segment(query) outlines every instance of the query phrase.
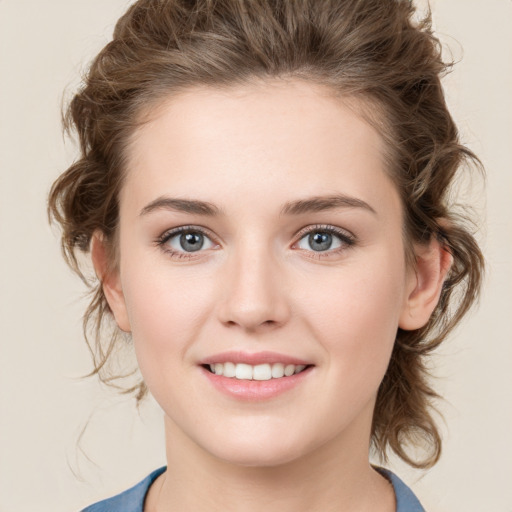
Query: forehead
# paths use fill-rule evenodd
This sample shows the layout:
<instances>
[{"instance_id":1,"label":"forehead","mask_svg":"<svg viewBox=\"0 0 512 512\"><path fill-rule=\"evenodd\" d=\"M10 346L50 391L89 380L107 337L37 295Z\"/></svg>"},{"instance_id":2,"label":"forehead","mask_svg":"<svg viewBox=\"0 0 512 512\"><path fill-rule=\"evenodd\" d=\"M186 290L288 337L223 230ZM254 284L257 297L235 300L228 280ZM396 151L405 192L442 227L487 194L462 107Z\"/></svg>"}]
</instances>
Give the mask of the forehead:
<instances>
[{"instance_id":1,"label":"forehead","mask_svg":"<svg viewBox=\"0 0 512 512\"><path fill-rule=\"evenodd\" d=\"M214 193L220 201L229 191L255 198L255 202L268 200L272 197L291 195L309 195L339 192L375 201L381 186L392 186L385 172L384 145L381 135L357 112L357 103L336 98L328 87L300 81L275 80L221 89L198 87L164 99L153 109L147 121L135 132L128 145L127 158L128 163L124 194L129 195L130 189L136 189L140 202L153 200L156 193L176 192L184 197L203 195L202 199L211 200Z\"/></svg>"}]
</instances>

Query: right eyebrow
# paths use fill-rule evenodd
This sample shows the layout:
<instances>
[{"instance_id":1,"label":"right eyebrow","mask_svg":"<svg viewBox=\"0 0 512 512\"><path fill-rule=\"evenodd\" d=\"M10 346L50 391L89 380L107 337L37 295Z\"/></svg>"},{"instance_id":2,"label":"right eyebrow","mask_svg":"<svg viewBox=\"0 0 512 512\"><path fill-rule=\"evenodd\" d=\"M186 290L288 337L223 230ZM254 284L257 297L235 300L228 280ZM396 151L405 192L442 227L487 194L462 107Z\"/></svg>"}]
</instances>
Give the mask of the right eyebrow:
<instances>
[{"instance_id":1,"label":"right eyebrow","mask_svg":"<svg viewBox=\"0 0 512 512\"><path fill-rule=\"evenodd\" d=\"M217 206L211 203L197 200L192 200L173 198L166 196L161 196L148 204L141 210L140 214L141 216L160 209L207 216L219 216L222 212Z\"/></svg>"}]
</instances>

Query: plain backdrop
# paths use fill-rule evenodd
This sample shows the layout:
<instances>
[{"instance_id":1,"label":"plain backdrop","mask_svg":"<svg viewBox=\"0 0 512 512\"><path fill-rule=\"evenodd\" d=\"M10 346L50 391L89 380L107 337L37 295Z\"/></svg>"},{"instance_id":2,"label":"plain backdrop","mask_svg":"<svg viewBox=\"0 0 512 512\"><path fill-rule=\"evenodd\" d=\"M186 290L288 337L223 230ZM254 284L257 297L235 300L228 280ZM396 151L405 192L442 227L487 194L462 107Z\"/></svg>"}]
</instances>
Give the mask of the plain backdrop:
<instances>
[{"instance_id":1,"label":"plain backdrop","mask_svg":"<svg viewBox=\"0 0 512 512\"><path fill-rule=\"evenodd\" d=\"M100 386L95 379L79 379L92 368L81 332L81 315L85 304L83 284L67 269L60 255L57 231L48 226L45 212L47 192L53 180L74 160L75 146L63 140L60 124L60 107L64 90L73 91L90 58L108 41L115 21L127 6L128 0L0 0L0 499L0 512L69 512L127 488L164 463L162 415L151 399L137 411L133 401ZM393 460L389 463L417 493L430 512L512 512L512 328L512 176L510 155L512 146L512 0L439 0L431 2L437 33L459 64L445 81L448 101L460 128L462 140L481 157L488 171L487 185L475 177L470 198L484 227L478 234L487 258L488 274L481 304L441 349L433 363L439 379L436 385L446 400L440 405L446 419L442 427L445 442L443 458L434 469L426 472L412 470Z\"/></svg>"}]
</instances>

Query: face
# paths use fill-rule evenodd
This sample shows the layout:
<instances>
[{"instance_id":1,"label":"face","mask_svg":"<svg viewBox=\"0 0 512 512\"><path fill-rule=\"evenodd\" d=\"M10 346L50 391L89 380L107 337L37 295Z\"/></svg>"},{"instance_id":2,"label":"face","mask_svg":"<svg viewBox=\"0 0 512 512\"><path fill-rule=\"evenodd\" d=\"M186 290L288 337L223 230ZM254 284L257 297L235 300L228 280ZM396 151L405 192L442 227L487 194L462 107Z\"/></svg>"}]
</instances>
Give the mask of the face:
<instances>
[{"instance_id":1,"label":"face","mask_svg":"<svg viewBox=\"0 0 512 512\"><path fill-rule=\"evenodd\" d=\"M127 177L120 196L119 271L105 290L120 328L131 331L142 375L165 414L167 430L202 453L242 465L277 465L316 453L321 447L362 446L367 454L373 408L378 388L386 370L398 327L405 316L413 279L405 264L402 234L402 211L398 193L384 170L382 139L359 115L318 86L297 82L275 82L222 90L196 88L162 103L149 122L136 132L129 145Z\"/></svg>"}]
</instances>

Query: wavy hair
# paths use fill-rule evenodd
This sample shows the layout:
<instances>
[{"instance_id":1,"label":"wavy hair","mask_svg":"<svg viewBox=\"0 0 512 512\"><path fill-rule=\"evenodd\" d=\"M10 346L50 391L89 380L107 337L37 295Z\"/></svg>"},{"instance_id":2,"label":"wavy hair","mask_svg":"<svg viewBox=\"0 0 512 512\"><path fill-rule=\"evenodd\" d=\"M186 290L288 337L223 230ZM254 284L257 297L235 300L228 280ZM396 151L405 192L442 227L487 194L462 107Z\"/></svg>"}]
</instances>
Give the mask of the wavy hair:
<instances>
[{"instance_id":1,"label":"wavy hair","mask_svg":"<svg viewBox=\"0 0 512 512\"><path fill-rule=\"evenodd\" d=\"M414 21L415 8L407 0L139 0L119 19L112 38L92 62L81 87L70 102L64 117L65 128L78 134L81 156L54 183L49 196L49 216L62 227L62 248L67 262L89 285L92 299L84 316L84 332L95 363L93 373L111 385L124 376L111 365L118 345L125 343L115 325L99 280L86 278L80 269L78 254L89 251L92 234L99 230L111 252L111 264L116 265L116 235L118 223L118 195L123 183L126 149L130 136L144 121L146 113L164 97L197 85L222 87L279 77L295 78L325 85L341 97L352 98L371 123L377 127L387 146L388 170L401 196L404 212L404 238L408 244L426 242L436 236L453 256L453 263L436 308L427 325L415 331L398 331L388 370L379 388L372 428L372 447L385 460L388 447L413 467L431 467L441 454L441 438L433 416L433 401L438 397L429 382L428 355L442 342L478 297L483 271L483 257L467 221L450 206L450 190L457 176L471 165L482 168L476 156L459 142L457 130L446 105L440 79L451 66L442 61L440 43L432 33L430 14L420 21ZM141 399L146 391L143 381L127 389ZM416 458L409 453L410 446L426 446L424 456Z\"/></svg>"}]
</instances>

